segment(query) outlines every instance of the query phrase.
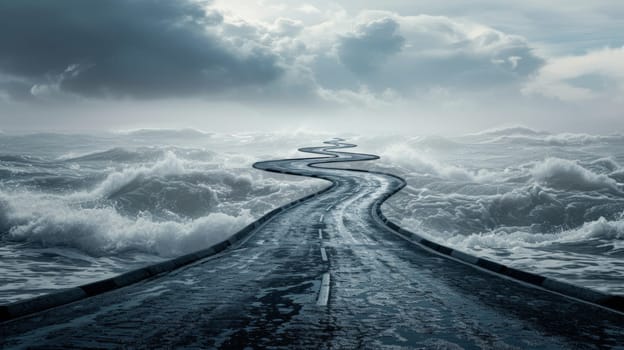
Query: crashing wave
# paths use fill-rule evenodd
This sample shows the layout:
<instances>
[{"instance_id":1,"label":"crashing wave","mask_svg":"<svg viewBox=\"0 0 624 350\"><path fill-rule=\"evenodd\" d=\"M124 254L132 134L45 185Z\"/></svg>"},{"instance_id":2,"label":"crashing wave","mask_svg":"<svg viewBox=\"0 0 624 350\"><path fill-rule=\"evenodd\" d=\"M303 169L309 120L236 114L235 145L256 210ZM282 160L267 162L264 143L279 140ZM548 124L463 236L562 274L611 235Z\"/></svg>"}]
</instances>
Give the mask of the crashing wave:
<instances>
[{"instance_id":1,"label":"crashing wave","mask_svg":"<svg viewBox=\"0 0 624 350\"><path fill-rule=\"evenodd\" d=\"M10 225L7 238L11 240L30 243L43 247L63 247L74 248L95 256L117 254L130 251L154 254L165 257L170 257L198 250L223 240L240 229L254 219L246 210L236 216L220 213L212 213L200 218L180 221L161 221L148 215L141 215L137 217L127 217L122 215L112 207L92 208L77 208L66 205L53 205L47 204L38 205L29 212L25 212L20 208L3 214Z\"/></svg>"},{"instance_id":2,"label":"crashing wave","mask_svg":"<svg viewBox=\"0 0 624 350\"><path fill-rule=\"evenodd\" d=\"M40 247L69 247L97 256L112 255L133 251L169 257L200 249L215 243L234 233L269 210L302 196L325 185L315 179L278 180L272 175L259 172L252 169L224 168L226 162L196 161L192 153L168 149L140 150L162 155L157 161L123 164L113 168L103 168L99 163L96 168L109 173L88 189L77 189L62 192L55 188L32 188L21 186L13 188L0 188L0 237L5 240L22 242ZM97 160L105 159L129 152L115 149L94 154ZM84 164L95 158L87 156L80 162L73 160L68 163ZM82 171L83 176L91 176L89 171Z\"/></svg>"},{"instance_id":3,"label":"crashing wave","mask_svg":"<svg viewBox=\"0 0 624 350\"><path fill-rule=\"evenodd\" d=\"M619 191L619 186L615 180L604 174L597 174L581 166L577 162L558 158L548 158L542 162L538 163L532 171L532 175L537 182L548 186L554 188L565 190L589 191L606 189L615 191Z\"/></svg>"}]
</instances>

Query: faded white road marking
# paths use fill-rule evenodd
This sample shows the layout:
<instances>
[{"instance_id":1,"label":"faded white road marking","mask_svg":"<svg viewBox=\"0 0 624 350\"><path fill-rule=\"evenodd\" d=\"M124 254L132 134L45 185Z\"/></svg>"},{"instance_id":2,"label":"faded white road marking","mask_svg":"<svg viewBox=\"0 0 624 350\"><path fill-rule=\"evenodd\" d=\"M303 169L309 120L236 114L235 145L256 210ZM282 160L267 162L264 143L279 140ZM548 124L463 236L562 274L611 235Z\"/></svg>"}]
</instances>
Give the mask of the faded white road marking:
<instances>
[{"instance_id":1,"label":"faded white road marking","mask_svg":"<svg viewBox=\"0 0 624 350\"><path fill-rule=\"evenodd\" d=\"M327 210L325 211L328 211L332 209L333 205L331 205L325 209Z\"/></svg>"},{"instance_id":2,"label":"faded white road marking","mask_svg":"<svg viewBox=\"0 0 624 350\"><path fill-rule=\"evenodd\" d=\"M322 247L320 248L322 261L325 262L328 260L325 248Z\"/></svg>"},{"instance_id":3,"label":"faded white road marking","mask_svg":"<svg viewBox=\"0 0 624 350\"><path fill-rule=\"evenodd\" d=\"M324 273L322 277L321 285L317 301L317 305L320 306L326 306L328 302L328 300L330 289L330 274L328 273Z\"/></svg>"},{"instance_id":4,"label":"faded white road marking","mask_svg":"<svg viewBox=\"0 0 624 350\"><path fill-rule=\"evenodd\" d=\"M319 221L319 222L323 222L324 216L325 215L321 215Z\"/></svg>"},{"instance_id":5,"label":"faded white road marking","mask_svg":"<svg viewBox=\"0 0 624 350\"><path fill-rule=\"evenodd\" d=\"M321 239L323 239L322 231L320 228L318 231L319 235L319 239L323 240Z\"/></svg>"}]
</instances>

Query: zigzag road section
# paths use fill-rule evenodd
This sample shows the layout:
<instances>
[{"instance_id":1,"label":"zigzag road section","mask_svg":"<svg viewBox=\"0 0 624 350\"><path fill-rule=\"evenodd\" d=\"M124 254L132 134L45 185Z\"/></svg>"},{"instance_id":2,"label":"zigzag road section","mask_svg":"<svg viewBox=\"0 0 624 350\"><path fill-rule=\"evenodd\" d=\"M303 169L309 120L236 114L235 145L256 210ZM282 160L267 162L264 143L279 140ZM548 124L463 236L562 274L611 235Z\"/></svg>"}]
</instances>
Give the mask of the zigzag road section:
<instances>
[{"instance_id":1,"label":"zigzag road section","mask_svg":"<svg viewBox=\"0 0 624 350\"><path fill-rule=\"evenodd\" d=\"M402 179L387 174L331 168L331 163L373 160L377 156L341 151L354 146L336 139L321 147L301 148L306 152L320 154L315 158L277 160L257 163L255 167L263 170L323 178L334 183L330 189L284 210L253 230L247 239L217 254L164 274L98 295L15 319L0 324L0 348L321 348L551 349L620 348L624 345L624 317L621 313L502 277L445 257L406 240L390 230L374 213L379 201L403 186Z\"/></svg>"}]
</instances>

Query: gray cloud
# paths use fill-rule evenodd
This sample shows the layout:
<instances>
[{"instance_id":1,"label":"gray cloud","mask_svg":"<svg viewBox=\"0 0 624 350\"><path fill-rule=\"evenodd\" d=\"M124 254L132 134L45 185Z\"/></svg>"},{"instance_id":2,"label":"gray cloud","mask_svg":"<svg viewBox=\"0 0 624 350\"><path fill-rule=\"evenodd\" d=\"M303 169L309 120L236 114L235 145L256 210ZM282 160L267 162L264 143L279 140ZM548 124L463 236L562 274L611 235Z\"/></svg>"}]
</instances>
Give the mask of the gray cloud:
<instances>
[{"instance_id":1,"label":"gray cloud","mask_svg":"<svg viewBox=\"0 0 624 350\"><path fill-rule=\"evenodd\" d=\"M388 57L401 51L405 38L397 33L399 26L397 22L390 18L384 18L379 20L374 21L361 25L356 32L340 38L338 46L338 54L342 63L352 71L359 74L367 74L379 67Z\"/></svg>"},{"instance_id":2,"label":"gray cloud","mask_svg":"<svg viewBox=\"0 0 624 350\"><path fill-rule=\"evenodd\" d=\"M3 129L54 128L108 128L112 126L170 126L273 128L277 125L317 125L305 116L332 116L332 126L342 117L344 126L378 123L379 115L424 127L490 127L516 115L514 123L550 127L575 125L576 130L604 125L621 125L622 93L624 86L622 39L610 34L621 32L620 0L606 0L598 4L580 1L556 0L549 4L536 0L516 1L502 5L499 0L479 0L470 3L447 0L397 1L392 2L311 0L304 4L279 0L248 1L244 0L112 0L100 1L70 0L41 1L27 0L0 0L0 125ZM582 119L588 114L605 121L598 123ZM596 28L591 34L577 32L587 27Z\"/></svg>"},{"instance_id":3,"label":"gray cloud","mask_svg":"<svg viewBox=\"0 0 624 350\"><path fill-rule=\"evenodd\" d=\"M359 24L354 32L341 35L336 40L335 49L337 58L331 54L319 55L313 66L317 81L323 86L335 89L356 89L363 84L370 91L379 93L391 89L406 97L423 94L432 89L444 88L465 91L471 93L484 90L517 87L537 72L544 63L544 59L535 54L524 38L504 33L482 25L441 16L405 16L380 11L364 13L357 20ZM348 70L341 69L341 65L347 66Z\"/></svg>"},{"instance_id":4,"label":"gray cloud","mask_svg":"<svg viewBox=\"0 0 624 350\"><path fill-rule=\"evenodd\" d=\"M199 4L186 1L148 0L114 0L100 1L64 0L48 1L26 0L0 1L0 72L36 86L87 96L100 97L104 96L149 98L193 95L270 82L279 77L282 71L277 56L261 46L249 47L243 51L233 46L209 29L220 24L224 18L217 12L206 12Z\"/></svg>"},{"instance_id":5,"label":"gray cloud","mask_svg":"<svg viewBox=\"0 0 624 350\"><path fill-rule=\"evenodd\" d=\"M278 18L275 22L275 30L277 34L285 36L295 36L299 34L303 29L303 23L299 21L294 20L285 18Z\"/></svg>"},{"instance_id":6,"label":"gray cloud","mask_svg":"<svg viewBox=\"0 0 624 350\"><path fill-rule=\"evenodd\" d=\"M150 98L204 96L215 95L241 101L293 103L327 101L333 91L341 90L353 96L364 93L366 99L390 89L396 94L407 97L431 88L486 88L512 84L534 73L543 63L522 38L500 32L488 27L465 23L442 16L407 16L381 11L365 11L355 18L347 20L355 30L344 31L339 22L327 21L323 31L307 32L301 21L281 17L266 25L223 18L219 11L203 7L198 2L154 0L113 0L91 4L81 0L60 0L53 2L24 0L0 3L0 73L10 77L11 85L0 83L0 94L14 100L25 100L33 97L46 100L57 99L68 93L91 97L119 97ZM330 103L341 99L329 98Z\"/></svg>"}]
</instances>

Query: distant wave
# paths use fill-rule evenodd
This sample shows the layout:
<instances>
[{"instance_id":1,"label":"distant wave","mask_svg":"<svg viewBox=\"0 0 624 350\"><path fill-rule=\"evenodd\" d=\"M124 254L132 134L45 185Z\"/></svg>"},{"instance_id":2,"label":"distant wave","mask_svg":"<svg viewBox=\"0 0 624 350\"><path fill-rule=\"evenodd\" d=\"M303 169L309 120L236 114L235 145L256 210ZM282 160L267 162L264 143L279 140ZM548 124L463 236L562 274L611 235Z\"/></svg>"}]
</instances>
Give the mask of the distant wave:
<instances>
[{"instance_id":1,"label":"distant wave","mask_svg":"<svg viewBox=\"0 0 624 350\"><path fill-rule=\"evenodd\" d=\"M599 135L579 134L565 133L563 134L547 135L545 136L537 137L518 135L511 135L501 136L486 140L483 142L492 143L510 143L536 145L563 146L571 146L586 145L602 143L620 143L624 142L624 135L617 134L611 135Z\"/></svg>"},{"instance_id":2,"label":"distant wave","mask_svg":"<svg viewBox=\"0 0 624 350\"><path fill-rule=\"evenodd\" d=\"M196 149L183 149L172 147L142 147L131 149L120 147L114 148L99 152L92 152L77 156L71 154L59 157L59 160L63 160L67 162L121 162L125 163L134 162L145 162L154 161L165 156L167 152L183 155L185 159L192 159L204 161L214 159L217 153L211 151Z\"/></svg>"},{"instance_id":3,"label":"distant wave","mask_svg":"<svg viewBox=\"0 0 624 350\"><path fill-rule=\"evenodd\" d=\"M551 133L544 131L540 131L521 126L490 129L475 133L465 135L459 138L461 140L474 141L487 144L494 144L505 143L522 145L543 146L578 146L605 143L624 143L624 134L599 135L595 135L583 133Z\"/></svg>"},{"instance_id":4,"label":"distant wave","mask_svg":"<svg viewBox=\"0 0 624 350\"><path fill-rule=\"evenodd\" d=\"M162 156L164 153L164 149L157 148L138 150L132 150L119 147L100 152L91 152L81 155L76 155L72 152L57 159L69 162L94 161L126 162L138 162L152 160Z\"/></svg>"},{"instance_id":5,"label":"distant wave","mask_svg":"<svg viewBox=\"0 0 624 350\"><path fill-rule=\"evenodd\" d=\"M12 155L10 154L6 155L0 154L0 162L5 162L24 163L28 163L28 164L42 161L42 158L26 155Z\"/></svg>"},{"instance_id":6,"label":"distant wave","mask_svg":"<svg viewBox=\"0 0 624 350\"><path fill-rule=\"evenodd\" d=\"M515 135L534 136L539 136L548 135L548 132L535 130L527 127L521 126L511 126L513 127L508 127L487 129L482 131L470 134L464 136L472 137L476 136L481 137L495 137Z\"/></svg>"},{"instance_id":7,"label":"distant wave","mask_svg":"<svg viewBox=\"0 0 624 350\"><path fill-rule=\"evenodd\" d=\"M151 138L188 138L186 137L195 138L204 138L208 136L213 135L213 133L209 133L196 129L186 128L184 129L137 129L133 130L117 131L116 133L123 135L136 137Z\"/></svg>"}]
</instances>

